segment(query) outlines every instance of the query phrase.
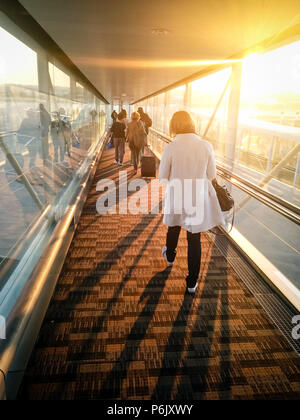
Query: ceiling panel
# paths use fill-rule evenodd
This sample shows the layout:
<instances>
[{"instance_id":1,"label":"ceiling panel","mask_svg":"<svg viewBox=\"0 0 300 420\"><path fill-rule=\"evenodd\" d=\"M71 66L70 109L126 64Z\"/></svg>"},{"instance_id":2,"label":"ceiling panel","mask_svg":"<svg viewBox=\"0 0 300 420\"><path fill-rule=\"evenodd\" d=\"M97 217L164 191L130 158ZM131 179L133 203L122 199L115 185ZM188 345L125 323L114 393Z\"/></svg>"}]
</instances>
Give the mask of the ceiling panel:
<instances>
[{"instance_id":1,"label":"ceiling panel","mask_svg":"<svg viewBox=\"0 0 300 420\"><path fill-rule=\"evenodd\" d=\"M126 93L129 101L136 100L190 75L203 68L197 61L208 59L224 59L245 49L270 36L275 36L283 30L299 22L300 6L299 0L187 0L100 0L21 0L20 2L58 44L93 84L109 101ZM152 33L157 29L167 30L162 34Z\"/></svg>"}]
</instances>

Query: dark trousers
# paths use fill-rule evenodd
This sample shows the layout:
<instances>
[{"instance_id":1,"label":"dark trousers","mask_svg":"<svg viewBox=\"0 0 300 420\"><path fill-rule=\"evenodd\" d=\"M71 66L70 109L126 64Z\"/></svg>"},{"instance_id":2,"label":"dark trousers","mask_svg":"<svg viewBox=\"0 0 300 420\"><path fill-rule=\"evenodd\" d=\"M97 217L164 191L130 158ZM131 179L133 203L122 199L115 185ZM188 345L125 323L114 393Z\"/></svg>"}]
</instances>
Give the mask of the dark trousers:
<instances>
[{"instance_id":1,"label":"dark trousers","mask_svg":"<svg viewBox=\"0 0 300 420\"><path fill-rule=\"evenodd\" d=\"M188 288L194 288L199 278L201 259L201 233L197 233L193 234L187 231L188 249L188 264L189 274L186 279ZM169 227L167 235L167 258L169 262L174 262L176 255L176 251L181 230L181 227Z\"/></svg>"},{"instance_id":2,"label":"dark trousers","mask_svg":"<svg viewBox=\"0 0 300 420\"><path fill-rule=\"evenodd\" d=\"M36 161L37 157L42 155L41 149L41 145L32 144L28 147L27 148L29 152L29 167L32 168L36 166Z\"/></svg>"},{"instance_id":3,"label":"dark trousers","mask_svg":"<svg viewBox=\"0 0 300 420\"><path fill-rule=\"evenodd\" d=\"M121 138L114 138L115 152L115 160L120 163L123 163L123 161L125 153L125 139Z\"/></svg>"},{"instance_id":4,"label":"dark trousers","mask_svg":"<svg viewBox=\"0 0 300 420\"><path fill-rule=\"evenodd\" d=\"M65 156L65 144L64 144L60 142L53 142L54 150L54 162L56 163L60 162L60 163L64 162Z\"/></svg>"},{"instance_id":5,"label":"dark trousers","mask_svg":"<svg viewBox=\"0 0 300 420\"><path fill-rule=\"evenodd\" d=\"M138 149L134 147L134 148L131 149L132 153L133 163L134 169L137 171L139 167L141 156L141 149Z\"/></svg>"},{"instance_id":6,"label":"dark trousers","mask_svg":"<svg viewBox=\"0 0 300 420\"><path fill-rule=\"evenodd\" d=\"M46 135L41 139L42 141L42 155L44 163L47 159L49 159L49 140L47 135Z\"/></svg>"}]
</instances>

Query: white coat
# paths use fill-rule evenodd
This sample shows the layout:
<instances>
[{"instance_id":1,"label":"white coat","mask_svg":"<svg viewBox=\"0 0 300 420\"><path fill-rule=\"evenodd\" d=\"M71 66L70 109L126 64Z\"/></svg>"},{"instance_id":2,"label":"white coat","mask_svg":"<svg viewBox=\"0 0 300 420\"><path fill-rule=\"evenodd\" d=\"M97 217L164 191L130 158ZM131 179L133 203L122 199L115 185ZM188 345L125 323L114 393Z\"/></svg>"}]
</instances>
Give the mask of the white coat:
<instances>
[{"instance_id":1,"label":"white coat","mask_svg":"<svg viewBox=\"0 0 300 420\"><path fill-rule=\"evenodd\" d=\"M180 226L192 233L204 232L225 223L224 219L215 190L211 183L216 176L216 166L213 148L209 142L202 140L195 134L180 134L175 137L172 143L168 144L164 150L160 165L159 176L161 183L167 183L165 198L164 215L164 223L169 227Z\"/></svg>"}]
</instances>

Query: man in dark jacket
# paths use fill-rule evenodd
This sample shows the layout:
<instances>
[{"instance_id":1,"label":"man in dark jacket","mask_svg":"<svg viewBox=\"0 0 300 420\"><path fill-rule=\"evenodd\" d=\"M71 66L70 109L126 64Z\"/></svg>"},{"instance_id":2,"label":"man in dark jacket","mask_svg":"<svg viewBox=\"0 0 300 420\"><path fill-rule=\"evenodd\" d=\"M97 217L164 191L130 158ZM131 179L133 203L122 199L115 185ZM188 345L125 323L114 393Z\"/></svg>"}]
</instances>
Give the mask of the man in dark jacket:
<instances>
[{"instance_id":1,"label":"man in dark jacket","mask_svg":"<svg viewBox=\"0 0 300 420\"><path fill-rule=\"evenodd\" d=\"M114 122L110 130L112 134L114 140L115 150L115 160L114 164L118 165L123 166L123 161L125 153L125 148L126 134L125 136L126 126L124 122L123 123L123 119L124 117L122 112L118 114L118 116L117 121Z\"/></svg>"},{"instance_id":2,"label":"man in dark jacket","mask_svg":"<svg viewBox=\"0 0 300 420\"><path fill-rule=\"evenodd\" d=\"M146 133L148 134L149 133L149 129L152 125L152 121L148 114L144 112L143 108L141 107L138 108L138 112L140 115L140 119L144 125Z\"/></svg>"},{"instance_id":3,"label":"man in dark jacket","mask_svg":"<svg viewBox=\"0 0 300 420\"><path fill-rule=\"evenodd\" d=\"M118 117L118 115L116 111L114 109L113 112L112 111L111 117L113 121L113 123L116 122L116 121Z\"/></svg>"},{"instance_id":4,"label":"man in dark jacket","mask_svg":"<svg viewBox=\"0 0 300 420\"><path fill-rule=\"evenodd\" d=\"M36 165L36 160L38 156L42 156L41 137L40 121L37 117L38 114L31 108L26 111L26 117L22 121L19 129L17 133L18 137L18 143L28 149L29 155L29 167L33 169Z\"/></svg>"},{"instance_id":5,"label":"man in dark jacket","mask_svg":"<svg viewBox=\"0 0 300 420\"><path fill-rule=\"evenodd\" d=\"M42 152L42 156L45 164L46 161L49 157L49 130L51 123L51 117L50 115L43 104L40 104L39 107L40 116L41 132Z\"/></svg>"}]
</instances>

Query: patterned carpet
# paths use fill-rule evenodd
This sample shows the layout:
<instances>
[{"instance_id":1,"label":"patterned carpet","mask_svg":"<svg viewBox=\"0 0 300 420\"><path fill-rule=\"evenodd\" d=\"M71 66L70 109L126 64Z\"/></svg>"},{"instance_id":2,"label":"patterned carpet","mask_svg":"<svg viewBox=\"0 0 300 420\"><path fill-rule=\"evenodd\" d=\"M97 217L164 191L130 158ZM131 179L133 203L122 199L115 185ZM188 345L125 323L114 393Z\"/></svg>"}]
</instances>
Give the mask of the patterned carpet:
<instances>
[{"instance_id":1,"label":"patterned carpet","mask_svg":"<svg viewBox=\"0 0 300 420\"><path fill-rule=\"evenodd\" d=\"M194 297L185 293L185 279L187 267L185 232L181 235L176 262L172 270L167 268L161 256L161 248L165 241L166 230L161 215L97 215L96 201L100 194L96 189L96 183L103 178L118 179L119 168L113 165L113 151L106 151L100 164L77 230L42 328L19 394L19 399L53 399L70 400L93 399L152 400L253 399L300 399L300 359L248 290L207 235L202 236L203 252L200 287ZM141 193L148 195L148 188L144 188ZM132 167L125 166L129 175Z\"/></svg>"}]
</instances>

